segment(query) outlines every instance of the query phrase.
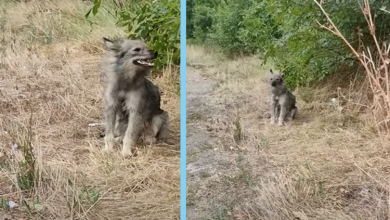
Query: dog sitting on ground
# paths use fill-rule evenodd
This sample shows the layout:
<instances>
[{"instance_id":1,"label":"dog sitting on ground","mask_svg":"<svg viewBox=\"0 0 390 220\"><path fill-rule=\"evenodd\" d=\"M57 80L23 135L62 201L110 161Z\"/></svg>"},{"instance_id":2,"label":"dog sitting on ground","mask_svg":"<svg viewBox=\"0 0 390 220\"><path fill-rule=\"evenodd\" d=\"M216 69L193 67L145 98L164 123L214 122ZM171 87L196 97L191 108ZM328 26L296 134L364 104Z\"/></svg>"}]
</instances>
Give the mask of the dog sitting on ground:
<instances>
[{"instance_id":1,"label":"dog sitting on ground","mask_svg":"<svg viewBox=\"0 0 390 220\"><path fill-rule=\"evenodd\" d=\"M281 126L283 125L286 118L290 119L290 120L294 119L297 112L296 101L295 97L288 89L285 84L284 79L284 74L274 73L271 68L270 73L270 81L269 81L271 88L271 124L275 124L275 117L279 118L278 119L278 125Z\"/></svg>"},{"instance_id":2,"label":"dog sitting on ground","mask_svg":"<svg viewBox=\"0 0 390 220\"><path fill-rule=\"evenodd\" d=\"M159 88L150 81L146 77L153 65L151 61L157 57L157 52L150 50L142 40L114 39L103 38L105 48L110 54L102 59L100 66L101 72L107 76L107 87L104 96L105 144L104 151L112 151L116 135L123 143L122 154L127 157L132 155L131 148L135 146L140 139L147 143L153 143L159 140L167 139L169 134L169 118L167 112L160 108L160 104L161 100Z\"/></svg>"}]
</instances>

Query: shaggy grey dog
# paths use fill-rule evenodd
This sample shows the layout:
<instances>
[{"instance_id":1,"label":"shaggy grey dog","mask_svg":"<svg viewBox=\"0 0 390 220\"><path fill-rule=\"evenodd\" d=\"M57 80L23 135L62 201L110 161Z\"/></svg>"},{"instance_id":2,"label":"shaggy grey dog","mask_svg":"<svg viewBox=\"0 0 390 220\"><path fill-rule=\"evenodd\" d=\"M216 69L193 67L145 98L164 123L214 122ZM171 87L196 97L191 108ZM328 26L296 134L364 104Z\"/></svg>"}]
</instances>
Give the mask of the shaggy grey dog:
<instances>
[{"instance_id":1,"label":"shaggy grey dog","mask_svg":"<svg viewBox=\"0 0 390 220\"><path fill-rule=\"evenodd\" d=\"M283 125L286 118L294 119L297 112L296 101L295 97L288 89L285 84L284 79L284 74L274 73L271 68L269 77L271 78L269 82L271 87L271 124L275 124L275 117L279 118L278 123L279 127Z\"/></svg>"},{"instance_id":2,"label":"shaggy grey dog","mask_svg":"<svg viewBox=\"0 0 390 220\"><path fill-rule=\"evenodd\" d=\"M122 154L127 157L132 155L131 149L140 139L147 143L153 143L159 140L167 139L169 135L169 118L167 112L160 108L160 104L161 100L159 88L150 81L146 77L153 65L151 61L157 57L157 52L150 50L144 42L140 40L118 39L113 40L107 38L103 38L105 49L109 52L108 56L103 58L100 66L101 72L107 76L107 87L104 95L105 145L104 151L109 151L113 149L116 135L123 143Z\"/></svg>"}]
</instances>

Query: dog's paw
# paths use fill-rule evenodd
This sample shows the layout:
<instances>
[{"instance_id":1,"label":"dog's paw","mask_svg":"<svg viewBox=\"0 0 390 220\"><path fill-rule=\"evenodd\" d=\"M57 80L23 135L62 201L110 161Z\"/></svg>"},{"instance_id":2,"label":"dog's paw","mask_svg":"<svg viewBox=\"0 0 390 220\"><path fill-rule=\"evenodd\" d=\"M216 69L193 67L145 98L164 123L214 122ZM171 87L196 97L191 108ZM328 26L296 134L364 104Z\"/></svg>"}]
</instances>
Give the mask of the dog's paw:
<instances>
[{"instance_id":1,"label":"dog's paw","mask_svg":"<svg viewBox=\"0 0 390 220\"><path fill-rule=\"evenodd\" d=\"M101 151L102 153L107 154L113 151L113 148L103 148Z\"/></svg>"},{"instance_id":2,"label":"dog's paw","mask_svg":"<svg viewBox=\"0 0 390 220\"><path fill-rule=\"evenodd\" d=\"M115 142L115 139L113 135L106 135L104 139L105 145L104 149L105 151L109 151L113 150Z\"/></svg>"},{"instance_id":3,"label":"dog's paw","mask_svg":"<svg viewBox=\"0 0 390 220\"><path fill-rule=\"evenodd\" d=\"M115 140L116 143L122 143L123 141L123 136L118 136L120 137L116 137Z\"/></svg>"},{"instance_id":4,"label":"dog's paw","mask_svg":"<svg viewBox=\"0 0 390 220\"><path fill-rule=\"evenodd\" d=\"M132 157L133 155L131 150L132 148L131 146L133 145L128 146L130 145L123 145L122 152L122 156L125 158Z\"/></svg>"},{"instance_id":5,"label":"dog's paw","mask_svg":"<svg viewBox=\"0 0 390 220\"><path fill-rule=\"evenodd\" d=\"M122 151L122 156L125 158L129 158L133 157L133 155L131 151Z\"/></svg>"},{"instance_id":6,"label":"dog's paw","mask_svg":"<svg viewBox=\"0 0 390 220\"><path fill-rule=\"evenodd\" d=\"M144 142L147 144L153 144L157 142L157 139L153 137L149 137L145 138Z\"/></svg>"},{"instance_id":7,"label":"dog's paw","mask_svg":"<svg viewBox=\"0 0 390 220\"><path fill-rule=\"evenodd\" d=\"M279 121L278 126L283 126L284 125L281 121L280 123Z\"/></svg>"}]
</instances>

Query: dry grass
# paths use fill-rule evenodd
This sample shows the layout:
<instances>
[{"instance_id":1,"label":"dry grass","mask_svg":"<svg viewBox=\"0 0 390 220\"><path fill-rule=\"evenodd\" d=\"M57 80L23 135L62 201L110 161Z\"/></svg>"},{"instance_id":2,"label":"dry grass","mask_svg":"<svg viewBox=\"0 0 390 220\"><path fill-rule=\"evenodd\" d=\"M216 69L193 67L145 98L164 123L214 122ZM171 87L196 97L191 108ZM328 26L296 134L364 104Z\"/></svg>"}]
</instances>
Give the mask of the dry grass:
<instances>
[{"instance_id":1,"label":"dry grass","mask_svg":"<svg viewBox=\"0 0 390 220\"><path fill-rule=\"evenodd\" d=\"M101 137L102 127L87 127L89 123L102 121L102 96L104 85L97 68L102 50L100 43L103 36L126 35L123 31L115 26L115 20L102 9L97 16L90 18L90 22L83 17L92 2L76 0L63 1L59 0L35 0L18 2L9 0L0 2L0 177L0 200L18 202L19 208L9 210L0 204L0 218L23 219L107 219L178 219L180 195L179 111L179 97L175 86L179 79L178 69L165 69L161 77L152 80L162 88L164 93L162 107L170 113L173 146L162 145L139 147L137 157L130 159L122 159L119 149L110 155L103 155L100 150L104 144ZM26 140L26 129L29 125L31 111L33 112L31 125L33 133L32 140L33 152L36 159L36 177L37 183L33 191L25 192L18 185L16 175L20 170L19 162L23 160L21 149L14 151L11 143Z\"/></svg>"},{"instance_id":2,"label":"dry grass","mask_svg":"<svg viewBox=\"0 0 390 220\"><path fill-rule=\"evenodd\" d=\"M215 80L217 84L206 103L215 103L223 99L221 109L210 113L226 111L228 128L212 134L216 139L225 141L213 147L232 167L216 175L212 174L196 183L189 181L189 196L192 205L208 214L206 219L328 219L388 219L388 193L390 177L389 148L390 142L388 135L378 136L371 115L365 114L357 115L346 109L340 112L337 107L329 104L329 99L334 97L334 91L301 89L294 92L298 97L298 119L280 128L269 124L269 99L267 86L264 82L264 74L271 64L261 67L261 60L249 57L233 60L219 59L220 55L196 46L187 46L187 56L190 63L205 63L201 70L204 76ZM196 204L203 199L209 201L213 200L213 204ZM196 156L189 156L188 160L196 162ZM223 124L213 123L215 130ZM203 115L202 118L213 118L213 115ZM236 134L240 133L241 139L237 141Z\"/></svg>"},{"instance_id":3,"label":"dry grass","mask_svg":"<svg viewBox=\"0 0 390 220\"><path fill-rule=\"evenodd\" d=\"M364 50L362 53L356 51L340 32L319 2L314 0L325 16L330 24L329 28L317 22L321 27L327 30L343 40L344 42L351 50L364 69L366 74L366 81L368 82L373 98L368 102L369 108L373 111L373 115L377 123L378 130L385 128L389 133L389 125L388 125L390 114L390 88L388 74L389 76L389 65L390 61L388 57L390 50L390 43L388 46L386 42L380 42L375 33L375 23L370 11L370 5L368 0L364 0L364 5L358 3L362 13L366 21L372 37L375 43L375 47L370 49L370 48L363 46ZM380 44L384 44L381 47Z\"/></svg>"}]
</instances>

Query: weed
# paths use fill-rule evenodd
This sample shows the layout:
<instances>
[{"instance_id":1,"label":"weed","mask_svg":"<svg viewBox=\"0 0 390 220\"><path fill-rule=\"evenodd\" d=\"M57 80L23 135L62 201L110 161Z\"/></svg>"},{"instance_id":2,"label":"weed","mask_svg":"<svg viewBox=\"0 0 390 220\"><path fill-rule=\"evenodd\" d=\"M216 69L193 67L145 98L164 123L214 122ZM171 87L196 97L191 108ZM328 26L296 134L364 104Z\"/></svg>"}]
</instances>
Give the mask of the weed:
<instances>
[{"instance_id":1,"label":"weed","mask_svg":"<svg viewBox=\"0 0 390 220\"><path fill-rule=\"evenodd\" d=\"M192 185L187 185L187 194L186 192L187 198L186 197L187 206L189 206L196 205L198 201L197 198L196 194L198 190L198 185L196 184Z\"/></svg>"},{"instance_id":2,"label":"weed","mask_svg":"<svg viewBox=\"0 0 390 220\"><path fill-rule=\"evenodd\" d=\"M247 160L243 155L239 155L237 159L236 158L237 167L239 168L240 172L239 177L238 175L238 180L242 183L247 186L252 186L254 183L254 176L252 171L252 167Z\"/></svg>"},{"instance_id":3,"label":"weed","mask_svg":"<svg viewBox=\"0 0 390 220\"><path fill-rule=\"evenodd\" d=\"M243 139L243 135L240 121L240 117L238 113L237 114L235 120L233 124L234 126L233 137L236 143L239 144Z\"/></svg>"},{"instance_id":4,"label":"weed","mask_svg":"<svg viewBox=\"0 0 390 220\"><path fill-rule=\"evenodd\" d=\"M2 198L0 198L0 209L8 210L10 208L9 205L8 201Z\"/></svg>"},{"instance_id":5,"label":"weed","mask_svg":"<svg viewBox=\"0 0 390 220\"><path fill-rule=\"evenodd\" d=\"M205 220L224 220L228 219L228 209L225 207L215 207L214 212L212 214L211 218L205 218Z\"/></svg>"},{"instance_id":6,"label":"weed","mask_svg":"<svg viewBox=\"0 0 390 220\"><path fill-rule=\"evenodd\" d=\"M100 193L97 191L96 187L91 187L83 186L81 190L84 194L86 194L88 200L93 204L97 203L100 197Z\"/></svg>"},{"instance_id":7,"label":"weed","mask_svg":"<svg viewBox=\"0 0 390 220\"><path fill-rule=\"evenodd\" d=\"M36 163L35 157L33 153L32 140L32 120L33 120L32 116L32 112L31 111L30 119L26 134L26 137L21 137L19 138L19 142L17 143L18 147L22 151L23 155L23 160L19 162L19 171L17 174L17 182L20 189L25 190L31 190L34 188L36 181L36 170L35 161Z\"/></svg>"},{"instance_id":8,"label":"weed","mask_svg":"<svg viewBox=\"0 0 390 220\"><path fill-rule=\"evenodd\" d=\"M187 117L188 122L189 121L199 121L203 119L201 118L203 118L201 113L199 112L195 112L191 114Z\"/></svg>"},{"instance_id":9,"label":"weed","mask_svg":"<svg viewBox=\"0 0 390 220\"><path fill-rule=\"evenodd\" d=\"M270 144L269 140L265 138L263 138L260 140L259 147L263 149L269 148Z\"/></svg>"},{"instance_id":10,"label":"weed","mask_svg":"<svg viewBox=\"0 0 390 220\"><path fill-rule=\"evenodd\" d=\"M179 81L178 83L177 81L174 85L174 93L179 96L180 96L180 95L181 91L180 93L181 90Z\"/></svg>"},{"instance_id":11,"label":"weed","mask_svg":"<svg viewBox=\"0 0 390 220\"><path fill-rule=\"evenodd\" d=\"M201 171L199 174L199 176L203 179L210 177L211 175L209 172L205 171Z\"/></svg>"}]
</instances>

